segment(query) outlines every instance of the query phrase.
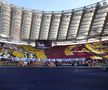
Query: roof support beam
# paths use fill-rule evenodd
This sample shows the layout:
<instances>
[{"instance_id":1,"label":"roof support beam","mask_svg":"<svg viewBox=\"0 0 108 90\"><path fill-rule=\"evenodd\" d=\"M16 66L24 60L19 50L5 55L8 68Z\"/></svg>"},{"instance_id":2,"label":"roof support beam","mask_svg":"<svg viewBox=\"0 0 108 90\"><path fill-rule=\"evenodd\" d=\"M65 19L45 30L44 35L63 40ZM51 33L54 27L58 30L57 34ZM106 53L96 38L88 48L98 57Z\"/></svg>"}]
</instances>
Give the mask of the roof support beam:
<instances>
[{"instance_id":1,"label":"roof support beam","mask_svg":"<svg viewBox=\"0 0 108 90\"><path fill-rule=\"evenodd\" d=\"M30 31L29 35L29 39L28 44L30 44L31 38L32 29L34 16L34 13L32 13L31 22Z\"/></svg>"},{"instance_id":2,"label":"roof support beam","mask_svg":"<svg viewBox=\"0 0 108 90\"><path fill-rule=\"evenodd\" d=\"M85 6L83 9L83 13L82 13L80 21L77 32L76 36L75 41L76 42L79 32L81 27L81 23L82 23L85 12L85 8L86 10Z\"/></svg>"},{"instance_id":3,"label":"roof support beam","mask_svg":"<svg viewBox=\"0 0 108 90\"><path fill-rule=\"evenodd\" d=\"M64 13L63 15L63 12L65 11L62 11L59 24L58 29L57 36L56 40L58 40L59 33L62 22Z\"/></svg>"},{"instance_id":4,"label":"roof support beam","mask_svg":"<svg viewBox=\"0 0 108 90\"><path fill-rule=\"evenodd\" d=\"M49 40L50 33L51 27L51 26L53 22L54 14L53 16L54 12L52 12L50 23L48 34L47 40Z\"/></svg>"},{"instance_id":5,"label":"roof support beam","mask_svg":"<svg viewBox=\"0 0 108 90\"><path fill-rule=\"evenodd\" d=\"M102 41L102 35L104 31L106 24L108 20L108 11L107 14L105 18L104 22L101 33L100 34L100 41Z\"/></svg>"},{"instance_id":6,"label":"roof support beam","mask_svg":"<svg viewBox=\"0 0 108 90\"><path fill-rule=\"evenodd\" d=\"M42 12L41 21L39 33L38 40L40 40L41 31L43 22L44 16L44 11Z\"/></svg>"},{"instance_id":7,"label":"roof support beam","mask_svg":"<svg viewBox=\"0 0 108 90\"><path fill-rule=\"evenodd\" d=\"M92 17L91 23L88 31L87 40L87 42L89 38L88 38L90 35L91 30L93 23L94 20L99 7L98 6L98 2L97 5L95 7L94 13Z\"/></svg>"},{"instance_id":8,"label":"roof support beam","mask_svg":"<svg viewBox=\"0 0 108 90\"><path fill-rule=\"evenodd\" d=\"M20 40L22 37L21 36L22 32L22 28L24 16L24 8L23 8L21 17L21 21L20 32Z\"/></svg>"},{"instance_id":9,"label":"roof support beam","mask_svg":"<svg viewBox=\"0 0 108 90\"><path fill-rule=\"evenodd\" d=\"M13 12L12 7L9 8L11 8L10 15L10 25L9 32L9 36L11 36L11 30L12 24Z\"/></svg>"},{"instance_id":10,"label":"roof support beam","mask_svg":"<svg viewBox=\"0 0 108 90\"><path fill-rule=\"evenodd\" d=\"M67 41L68 39L69 30L72 22L72 21L74 14L74 8L71 13L71 15L68 27L66 38Z\"/></svg>"}]
</instances>

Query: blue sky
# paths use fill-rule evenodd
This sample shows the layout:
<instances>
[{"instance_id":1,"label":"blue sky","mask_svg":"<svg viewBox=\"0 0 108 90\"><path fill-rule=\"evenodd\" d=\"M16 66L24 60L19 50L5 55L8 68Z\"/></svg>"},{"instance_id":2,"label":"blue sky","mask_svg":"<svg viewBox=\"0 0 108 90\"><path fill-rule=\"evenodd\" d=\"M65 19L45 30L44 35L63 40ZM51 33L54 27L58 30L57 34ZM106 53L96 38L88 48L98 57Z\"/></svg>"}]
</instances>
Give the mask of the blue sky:
<instances>
[{"instance_id":1,"label":"blue sky","mask_svg":"<svg viewBox=\"0 0 108 90\"><path fill-rule=\"evenodd\" d=\"M53 11L65 10L77 8L88 5L94 3L101 1L102 0L7 0L7 1L11 2L16 5L26 7L27 8L40 10Z\"/></svg>"}]
</instances>

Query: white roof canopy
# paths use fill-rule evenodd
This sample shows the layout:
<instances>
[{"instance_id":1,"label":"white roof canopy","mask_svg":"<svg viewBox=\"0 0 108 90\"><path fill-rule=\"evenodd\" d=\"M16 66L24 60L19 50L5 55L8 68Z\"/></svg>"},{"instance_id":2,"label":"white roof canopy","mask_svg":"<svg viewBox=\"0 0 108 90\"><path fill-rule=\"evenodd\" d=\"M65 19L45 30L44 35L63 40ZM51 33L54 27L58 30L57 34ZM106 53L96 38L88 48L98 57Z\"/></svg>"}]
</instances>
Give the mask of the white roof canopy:
<instances>
[{"instance_id":1,"label":"white roof canopy","mask_svg":"<svg viewBox=\"0 0 108 90\"><path fill-rule=\"evenodd\" d=\"M42 11L27 9L13 5L3 1L0 1L0 39L5 41L14 42L14 41L21 42L27 42L32 43L36 41L34 40L42 40L61 41L69 41L79 43L82 41L85 42L98 41L108 40L108 6L106 2L104 1L81 8L63 11L58 12L56 11Z\"/></svg>"}]
</instances>

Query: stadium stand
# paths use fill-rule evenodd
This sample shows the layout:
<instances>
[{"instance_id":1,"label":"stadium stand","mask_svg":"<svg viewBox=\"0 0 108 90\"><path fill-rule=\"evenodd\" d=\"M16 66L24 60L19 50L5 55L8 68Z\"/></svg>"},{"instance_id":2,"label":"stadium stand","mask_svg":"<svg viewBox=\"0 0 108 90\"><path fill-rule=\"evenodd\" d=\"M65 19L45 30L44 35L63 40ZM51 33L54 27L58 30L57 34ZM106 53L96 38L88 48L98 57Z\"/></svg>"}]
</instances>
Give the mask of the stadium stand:
<instances>
[{"instance_id":1,"label":"stadium stand","mask_svg":"<svg viewBox=\"0 0 108 90\"><path fill-rule=\"evenodd\" d=\"M0 90L73 90L108 90L108 4L105 0L86 6L79 8L69 10L55 11L45 11L30 9L23 7L18 6L4 0L0 0Z\"/></svg>"},{"instance_id":2,"label":"stadium stand","mask_svg":"<svg viewBox=\"0 0 108 90\"><path fill-rule=\"evenodd\" d=\"M44 50L39 50L35 48L31 47L33 46L28 45L25 45L21 46L22 48L26 50L26 51L31 53L35 55L37 58L41 58L46 59L47 58L45 54Z\"/></svg>"},{"instance_id":3,"label":"stadium stand","mask_svg":"<svg viewBox=\"0 0 108 90\"><path fill-rule=\"evenodd\" d=\"M75 45L58 46L51 47L46 49L39 49L35 47L28 45L18 45L8 44L8 47L7 45L6 47L7 43L3 45L2 46L0 52L1 50L0 55L0 59L4 61L5 60L11 61L15 61L19 62L18 66L22 66L29 65L36 66L34 65L39 66L39 65L42 66L47 64L44 63L48 62L47 65L52 66L54 66L53 63L53 61L56 65L56 61L58 64L58 62L62 62L62 65L64 65L64 63L71 64L72 66L72 63L76 63L76 62L80 64L78 65L86 64L90 66L92 62L92 65L94 65L93 63L100 65L97 63L103 63L101 64L105 63L105 60L108 60L108 54L107 49L102 49L103 47L107 45L108 44L102 44L105 42L96 42L98 43L94 42L96 43L79 44ZM9 48L13 46L16 48ZM99 51L100 47L102 52ZM27 63L24 63L25 62ZM16 63L15 64L16 66ZM51 62L51 65L50 64Z\"/></svg>"},{"instance_id":4,"label":"stadium stand","mask_svg":"<svg viewBox=\"0 0 108 90\"><path fill-rule=\"evenodd\" d=\"M67 64L65 63L75 64L79 65L84 63L88 65L91 63L95 63L99 61L106 62L108 59L108 26L107 28L108 22L108 6L106 1L103 1L90 5L80 8L69 10L63 10L63 12L59 11L58 12L54 11L50 11L52 12L34 10L16 6L14 4L5 2L5 0L1 0L3 1L0 1L0 50L0 60L4 62L6 60L10 62L10 61L14 61L19 62L18 66L23 66L28 64L31 65L43 66L44 65L55 66L54 64L58 65L59 63L59 66L61 62Z\"/></svg>"}]
</instances>

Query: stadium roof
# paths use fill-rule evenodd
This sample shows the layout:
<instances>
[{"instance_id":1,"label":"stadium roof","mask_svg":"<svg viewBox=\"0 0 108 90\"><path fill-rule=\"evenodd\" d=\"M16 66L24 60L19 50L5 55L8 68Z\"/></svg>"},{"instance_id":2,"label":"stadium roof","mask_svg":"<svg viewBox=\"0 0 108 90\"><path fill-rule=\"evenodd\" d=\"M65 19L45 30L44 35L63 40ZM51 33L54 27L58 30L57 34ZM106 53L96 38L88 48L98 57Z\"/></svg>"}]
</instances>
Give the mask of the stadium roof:
<instances>
[{"instance_id":1,"label":"stadium roof","mask_svg":"<svg viewBox=\"0 0 108 90\"><path fill-rule=\"evenodd\" d=\"M106 1L102 1L91 5L80 8L70 10L56 11L43 11L27 9L22 7L20 7L4 1L0 1L0 41L8 42L21 43L34 43L36 39L37 40L41 40L60 41L70 41L74 43L87 42L95 41L99 41L108 40L108 6Z\"/></svg>"}]
</instances>

